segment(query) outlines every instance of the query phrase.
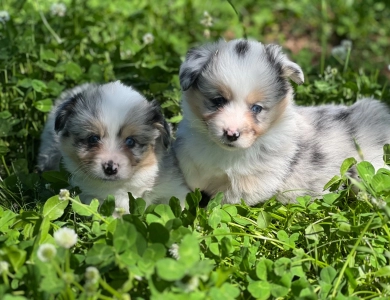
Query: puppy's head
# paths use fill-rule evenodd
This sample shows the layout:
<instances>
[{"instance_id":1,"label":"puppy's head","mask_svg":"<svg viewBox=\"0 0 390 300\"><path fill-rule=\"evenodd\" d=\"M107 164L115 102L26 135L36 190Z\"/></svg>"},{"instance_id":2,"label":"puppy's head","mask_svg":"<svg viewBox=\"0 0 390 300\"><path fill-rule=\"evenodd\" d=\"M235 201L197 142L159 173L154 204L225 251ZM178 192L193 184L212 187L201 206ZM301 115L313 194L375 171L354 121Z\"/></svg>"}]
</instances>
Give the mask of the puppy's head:
<instances>
[{"instance_id":1,"label":"puppy's head","mask_svg":"<svg viewBox=\"0 0 390 300\"><path fill-rule=\"evenodd\" d=\"M56 112L55 125L55 130L60 137L60 146L66 166L71 173L80 173L87 178L107 181L128 180L139 170L156 165L161 155L170 145L170 128L165 121L158 105L155 101L149 102L141 95L130 87L124 86L119 81L101 85L85 85L68 92L65 99L59 106Z\"/></svg>"},{"instance_id":2,"label":"puppy's head","mask_svg":"<svg viewBox=\"0 0 390 300\"><path fill-rule=\"evenodd\" d=\"M229 42L222 41L192 49L188 52L185 60L180 69L180 82L184 95L185 104L202 123L211 138L222 147L229 149L250 147L256 139L266 133L275 122L281 117L292 98L292 88L289 79L298 84L303 83L304 79L303 73L300 67L288 59L277 45L264 45L256 41L242 40L234 40Z\"/></svg>"}]
</instances>

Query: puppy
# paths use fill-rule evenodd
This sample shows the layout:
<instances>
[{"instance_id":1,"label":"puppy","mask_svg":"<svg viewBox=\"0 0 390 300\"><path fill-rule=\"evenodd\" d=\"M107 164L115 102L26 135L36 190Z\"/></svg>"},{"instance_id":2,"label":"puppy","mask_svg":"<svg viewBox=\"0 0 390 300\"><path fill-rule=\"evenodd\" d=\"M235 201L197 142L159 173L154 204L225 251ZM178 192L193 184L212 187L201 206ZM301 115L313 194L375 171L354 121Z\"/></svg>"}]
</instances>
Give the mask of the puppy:
<instances>
[{"instance_id":1,"label":"puppy","mask_svg":"<svg viewBox=\"0 0 390 300\"><path fill-rule=\"evenodd\" d=\"M128 192L132 193L134 197L142 197L148 205L152 203L167 202L172 196L176 196L183 202L189 190L184 181L172 151L170 151L171 137L170 128L164 119L159 107L155 101L149 102L141 95L130 87L124 85L118 81L101 85L93 84L85 84L63 93L58 99L54 108L50 114L41 137L41 144L38 159L38 168L42 171L58 169L61 156L65 167L72 175L71 180L72 184L79 186L82 191L81 198L82 202L89 203L94 197L102 201L109 194L115 195L116 207L129 211L129 203Z\"/></svg>"},{"instance_id":2,"label":"puppy","mask_svg":"<svg viewBox=\"0 0 390 300\"><path fill-rule=\"evenodd\" d=\"M304 82L304 76L300 67L288 59L277 45L264 45L256 41L242 40L235 40L228 42L221 41L190 50L180 69L180 82L183 92L183 120L179 125L174 148L187 183L191 189L199 188L210 197L220 191L224 192L226 203L239 203L242 197L250 206L264 201L276 194L278 199L284 203L295 200L296 196L307 195L318 196L322 194L324 185L335 175L339 173L340 166L345 158L352 157L359 159L356 143L360 146L366 160L370 161L376 168L384 166L382 158L382 148L385 143L390 143L390 115L388 107L378 101L366 99L359 101L350 107L331 105L315 107L299 107L294 105L292 88L289 79L300 85ZM351 176L356 176L356 171L351 170Z\"/></svg>"}]
</instances>

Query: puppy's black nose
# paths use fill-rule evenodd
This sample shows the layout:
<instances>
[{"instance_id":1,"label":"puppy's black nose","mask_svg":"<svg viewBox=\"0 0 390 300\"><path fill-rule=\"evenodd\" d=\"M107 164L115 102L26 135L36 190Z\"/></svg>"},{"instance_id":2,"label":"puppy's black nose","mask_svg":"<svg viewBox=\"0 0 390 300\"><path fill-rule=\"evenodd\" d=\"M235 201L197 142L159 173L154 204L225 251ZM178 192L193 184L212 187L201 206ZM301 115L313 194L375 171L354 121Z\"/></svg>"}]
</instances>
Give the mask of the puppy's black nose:
<instances>
[{"instance_id":1,"label":"puppy's black nose","mask_svg":"<svg viewBox=\"0 0 390 300\"><path fill-rule=\"evenodd\" d=\"M226 129L224 133L228 141L232 142L238 140L239 136L240 138L240 133L237 131L227 130Z\"/></svg>"},{"instance_id":2,"label":"puppy's black nose","mask_svg":"<svg viewBox=\"0 0 390 300\"><path fill-rule=\"evenodd\" d=\"M106 163L102 164L103 169L105 174L111 176L109 175L114 175L118 172L118 168L117 164L114 164L112 160L111 160Z\"/></svg>"}]
</instances>

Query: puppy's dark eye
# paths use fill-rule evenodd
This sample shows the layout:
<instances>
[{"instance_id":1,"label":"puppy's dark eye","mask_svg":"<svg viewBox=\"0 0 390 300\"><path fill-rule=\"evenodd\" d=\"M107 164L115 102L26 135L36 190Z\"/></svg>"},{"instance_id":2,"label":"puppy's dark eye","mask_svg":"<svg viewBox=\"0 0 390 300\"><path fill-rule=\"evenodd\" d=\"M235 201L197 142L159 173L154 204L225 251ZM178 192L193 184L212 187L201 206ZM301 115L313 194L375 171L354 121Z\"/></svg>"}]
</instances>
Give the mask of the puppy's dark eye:
<instances>
[{"instance_id":1,"label":"puppy's dark eye","mask_svg":"<svg viewBox=\"0 0 390 300\"><path fill-rule=\"evenodd\" d=\"M221 96L211 99L210 100L214 106L214 107L219 108L223 107L227 102L227 101L224 97Z\"/></svg>"},{"instance_id":2,"label":"puppy's dark eye","mask_svg":"<svg viewBox=\"0 0 390 300\"><path fill-rule=\"evenodd\" d=\"M254 105L251 107L251 111L256 114L260 113L262 111L263 107L259 105Z\"/></svg>"},{"instance_id":3,"label":"puppy's dark eye","mask_svg":"<svg viewBox=\"0 0 390 300\"><path fill-rule=\"evenodd\" d=\"M130 148L133 148L135 146L136 142L132 137L127 137L125 141L126 146Z\"/></svg>"},{"instance_id":4,"label":"puppy's dark eye","mask_svg":"<svg viewBox=\"0 0 390 300\"><path fill-rule=\"evenodd\" d=\"M100 140L100 136L96 135L91 135L93 136L89 136L88 139L88 143L93 145L98 143Z\"/></svg>"}]
</instances>

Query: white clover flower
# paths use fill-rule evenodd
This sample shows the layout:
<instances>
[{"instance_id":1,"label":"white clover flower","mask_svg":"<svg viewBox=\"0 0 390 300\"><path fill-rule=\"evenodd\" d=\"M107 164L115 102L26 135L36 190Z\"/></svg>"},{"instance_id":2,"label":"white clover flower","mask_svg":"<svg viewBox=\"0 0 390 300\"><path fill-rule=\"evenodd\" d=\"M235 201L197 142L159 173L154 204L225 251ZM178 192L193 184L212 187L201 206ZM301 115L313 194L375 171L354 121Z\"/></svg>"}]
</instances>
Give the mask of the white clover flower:
<instances>
[{"instance_id":1,"label":"white clover flower","mask_svg":"<svg viewBox=\"0 0 390 300\"><path fill-rule=\"evenodd\" d=\"M8 273L9 267L9 263L5 261L0 261L0 275L4 273Z\"/></svg>"},{"instance_id":2,"label":"white clover flower","mask_svg":"<svg viewBox=\"0 0 390 300\"><path fill-rule=\"evenodd\" d=\"M331 50L331 54L336 57L344 60L346 58L347 52L345 47L341 46L337 46L335 47Z\"/></svg>"},{"instance_id":3,"label":"white clover flower","mask_svg":"<svg viewBox=\"0 0 390 300\"><path fill-rule=\"evenodd\" d=\"M153 34L149 33L147 33L142 37L144 38L142 38L145 45L150 44L152 44L154 42L154 38Z\"/></svg>"},{"instance_id":4,"label":"white clover flower","mask_svg":"<svg viewBox=\"0 0 390 300\"><path fill-rule=\"evenodd\" d=\"M384 200L380 199L378 199L372 198L371 200L372 204L376 206L376 207L380 209L384 209L385 208L387 204Z\"/></svg>"},{"instance_id":5,"label":"white clover flower","mask_svg":"<svg viewBox=\"0 0 390 300\"><path fill-rule=\"evenodd\" d=\"M59 198L59 200L64 201L64 200L68 200L68 199L70 196L70 192L66 189L60 189Z\"/></svg>"},{"instance_id":6,"label":"white clover flower","mask_svg":"<svg viewBox=\"0 0 390 300\"><path fill-rule=\"evenodd\" d=\"M74 274L72 273L66 272L62 274L62 279L68 284L72 283L74 280Z\"/></svg>"},{"instance_id":7,"label":"white clover flower","mask_svg":"<svg viewBox=\"0 0 390 300\"><path fill-rule=\"evenodd\" d=\"M91 283L97 283L99 281L100 275L99 271L96 267L91 266L87 268L86 267L85 276L86 280Z\"/></svg>"},{"instance_id":8,"label":"white clover flower","mask_svg":"<svg viewBox=\"0 0 390 300\"><path fill-rule=\"evenodd\" d=\"M57 251L54 245L46 243L45 244L41 244L38 249L37 254L38 259L42 261L43 262L48 262L52 260L56 255Z\"/></svg>"},{"instance_id":9,"label":"white clover flower","mask_svg":"<svg viewBox=\"0 0 390 300\"><path fill-rule=\"evenodd\" d=\"M52 184L48 183L46 184L45 185L45 189L50 190L51 189L51 185Z\"/></svg>"},{"instance_id":10,"label":"white clover flower","mask_svg":"<svg viewBox=\"0 0 390 300\"><path fill-rule=\"evenodd\" d=\"M66 7L64 3L53 3L50 8L51 14L53 16L55 16L64 17L66 13Z\"/></svg>"},{"instance_id":11,"label":"white clover flower","mask_svg":"<svg viewBox=\"0 0 390 300\"><path fill-rule=\"evenodd\" d=\"M340 44L340 46L344 47L346 49L351 49L352 47L352 41L348 40L342 40Z\"/></svg>"},{"instance_id":12,"label":"white clover flower","mask_svg":"<svg viewBox=\"0 0 390 300\"><path fill-rule=\"evenodd\" d=\"M179 245L175 243L169 248L169 252L173 258L174 257L177 261L180 257L179 252Z\"/></svg>"},{"instance_id":13,"label":"white clover flower","mask_svg":"<svg viewBox=\"0 0 390 300\"><path fill-rule=\"evenodd\" d=\"M4 11L0 11L0 22L5 23L9 21L10 20L10 16L8 12L3 10Z\"/></svg>"},{"instance_id":14,"label":"white clover flower","mask_svg":"<svg viewBox=\"0 0 390 300\"><path fill-rule=\"evenodd\" d=\"M116 207L115 210L114 216L119 218L123 216L125 213L126 215L126 210L122 207Z\"/></svg>"},{"instance_id":15,"label":"white clover flower","mask_svg":"<svg viewBox=\"0 0 390 300\"><path fill-rule=\"evenodd\" d=\"M63 227L54 233L54 238L57 244L62 247L68 249L74 246L77 242L78 237L74 230L70 228Z\"/></svg>"},{"instance_id":16,"label":"white clover flower","mask_svg":"<svg viewBox=\"0 0 390 300\"><path fill-rule=\"evenodd\" d=\"M200 22L203 26L207 27L211 27L213 24L213 19L210 14L206 11L204 11L203 18Z\"/></svg>"}]
</instances>

